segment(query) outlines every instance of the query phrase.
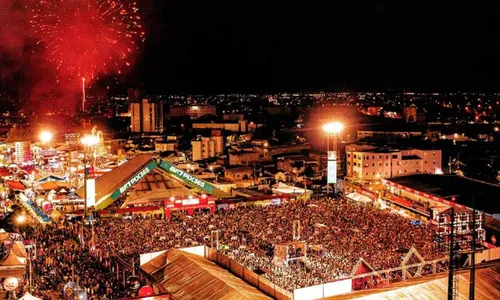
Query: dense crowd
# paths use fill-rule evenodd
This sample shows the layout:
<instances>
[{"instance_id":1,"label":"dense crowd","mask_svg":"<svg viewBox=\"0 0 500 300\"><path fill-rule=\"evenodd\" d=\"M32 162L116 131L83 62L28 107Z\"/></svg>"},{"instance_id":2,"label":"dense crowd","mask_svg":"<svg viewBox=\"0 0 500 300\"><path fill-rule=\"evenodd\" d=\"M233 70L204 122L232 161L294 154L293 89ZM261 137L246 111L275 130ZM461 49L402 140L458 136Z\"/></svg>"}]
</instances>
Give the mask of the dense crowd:
<instances>
[{"instance_id":1,"label":"dense crowd","mask_svg":"<svg viewBox=\"0 0 500 300\"><path fill-rule=\"evenodd\" d=\"M105 262L97 257L87 249L82 248L78 238L77 230L73 229L71 224L57 224L59 225L47 226L35 232L28 237L37 242L37 250L31 254L32 259L33 281L32 293L43 299L67 299L68 291L65 287L70 282L74 282L86 292L89 299L113 299L126 296L129 290L125 288L122 281L117 280L112 271L112 264ZM73 289L69 289L70 294Z\"/></svg>"},{"instance_id":2,"label":"dense crowd","mask_svg":"<svg viewBox=\"0 0 500 300\"><path fill-rule=\"evenodd\" d=\"M361 258L368 262L376 271L398 266L409 249L413 246L427 260L440 256L434 246L433 237L433 230L425 225L412 225L409 220L389 211L380 210L370 205L363 205L345 200L335 201L312 201L306 203L291 203L278 206L256 207L245 207L209 214L200 214L192 217L181 215L166 219L145 218L100 220L95 229L96 246L105 254L137 257L141 253L163 250L174 247L186 247L211 244L210 234L214 229L219 231L219 249L232 257L250 269L265 271L264 276L276 284L289 290L301 287L319 284L348 276L356 263ZM292 228L294 220L301 220L300 240L305 242L309 248L314 245L314 255L309 255L307 260L291 263L286 266L273 265L274 245L293 240ZM308 249L295 249L293 256Z\"/></svg>"}]
</instances>

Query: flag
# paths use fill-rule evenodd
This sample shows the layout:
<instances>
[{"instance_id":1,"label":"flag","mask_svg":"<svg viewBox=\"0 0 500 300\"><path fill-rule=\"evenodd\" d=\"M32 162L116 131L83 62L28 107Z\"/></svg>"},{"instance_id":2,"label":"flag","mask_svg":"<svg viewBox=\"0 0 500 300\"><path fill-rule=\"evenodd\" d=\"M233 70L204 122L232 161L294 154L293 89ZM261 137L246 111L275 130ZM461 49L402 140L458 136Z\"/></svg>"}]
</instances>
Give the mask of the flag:
<instances>
[{"instance_id":1,"label":"flag","mask_svg":"<svg viewBox=\"0 0 500 300\"><path fill-rule=\"evenodd\" d=\"M85 168L85 170L86 174L84 175L93 175L95 172L95 170L93 166L92 166Z\"/></svg>"}]
</instances>

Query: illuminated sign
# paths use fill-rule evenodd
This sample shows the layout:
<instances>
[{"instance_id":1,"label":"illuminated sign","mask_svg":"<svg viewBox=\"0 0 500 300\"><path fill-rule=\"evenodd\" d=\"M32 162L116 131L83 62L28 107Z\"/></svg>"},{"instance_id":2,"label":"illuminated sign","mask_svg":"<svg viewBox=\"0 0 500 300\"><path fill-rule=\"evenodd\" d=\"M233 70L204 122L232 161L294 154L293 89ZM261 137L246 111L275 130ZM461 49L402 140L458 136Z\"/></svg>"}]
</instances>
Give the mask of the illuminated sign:
<instances>
[{"instance_id":1,"label":"illuminated sign","mask_svg":"<svg viewBox=\"0 0 500 300\"><path fill-rule=\"evenodd\" d=\"M150 172L156 168L156 162L153 161L150 163L143 169L134 175L129 181L122 185L119 189L114 192L111 196L112 199L116 199L122 194L129 189L143 178Z\"/></svg>"},{"instance_id":2,"label":"illuminated sign","mask_svg":"<svg viewBox=\"0 0 500 300\"><path fill-rule=\"evenodd\" d=\"M200 202L198 198L194 198L192 199L186 199L182 200L182 204L183 206L190 205L198 205Z\"/></svg>"},{"instance_id":3,"label":"illuminated sign","mask_svg":"<svg viewBox=\"0 0 500 300\"><path fill-rule=\"evenodd\" d=\"M195 177L181 170L174 166L169 163L162 161L160 165L162 168L172 175L181 180L185 183L193 187L197 188L210 194L212 194L214 190L214 187L206 182Z\"/></svg>"},{"instance_id":4,"label":"illuminated sign","mask_svg":"<svg viewBox=\"0 0 500 300\"><path fill-rule=\"evenodd\" d=\"M333 184L337 183L337 156L335 151L328 151L327 173L327 183L329 184Z\"/></svg>"},{"instance_id":5,"label":"illuminated sign","mask_svg":"<svg viewBox=\"0 0 500 300\"><path fill-rule=\"evenodd\" d=\"M87 179L86 192L86 196L87 206L91 207L95 205L96 198L95 179L91 178L93 179Z\"/></svg>"}]
</instances>

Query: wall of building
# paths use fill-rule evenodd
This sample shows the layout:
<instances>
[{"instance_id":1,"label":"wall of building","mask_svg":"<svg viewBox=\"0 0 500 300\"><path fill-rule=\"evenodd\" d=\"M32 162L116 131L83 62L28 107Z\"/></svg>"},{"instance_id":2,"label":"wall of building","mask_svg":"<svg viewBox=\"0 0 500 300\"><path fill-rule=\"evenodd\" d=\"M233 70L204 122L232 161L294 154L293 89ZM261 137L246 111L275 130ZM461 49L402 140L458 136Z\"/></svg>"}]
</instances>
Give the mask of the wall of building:
<instances>
[{"instance_id":1,"label":"wall of building","mask_svg":"<svg viewBox=\"0 0 500 300\"><path fill-rule=\"evenodd\" d=\"M224 177L231 180L235 181L252 179L253 177L253 168L249 167L248 168L244 168L226 169L224 173Z\"/></svg>"},{"instance_id":2,"label":"wall of building","mask_svg":"<svg viewBox=\"0 0 500 300\"><path fill-rule=\"evenodd\" d=\"M247 165L254 162L258 162L260 158L260 156L258 152L244 152L230 151L229 154L229 165Z\"/></svg>"},{"instance_id":3,"label":"wall of building","mask_svg":"<svg viewBox=\"0 0 500 300\"><path fill-rule=\"evenodd\" d=\"M155 151L159 152L172 151L176 151L177 149L177 143L175 142L158 142L156 143L155 144Z\"/></svg>"},{"instance_id":4,"label":"wall of building","mask_svg":"<svg viewBox=\"0 0 500 300\"><path fill-rule=\"evenodd\" d=\"M168 116L171 117L181 117L188 116L193 119L197 119L202 116L207 115L216 115L216 107L214 106L183 106L179 107L170 107L169 113Z\"/></svg>"},{"instance_id":5,"label":"wall of building","mask_svg":"<svg viewBox=\"0 0 500 300\"><path fill-rule=\"evenodd\" d=\"M358 149L351 147L347 147L346 159L347 161L347 176L356 179L368 181L420 173L434 174L441 169L441 157L442 155L441 150L423 150L415 149L399 151L389 151L383 152Z\"/></svg>"}]
</instances>

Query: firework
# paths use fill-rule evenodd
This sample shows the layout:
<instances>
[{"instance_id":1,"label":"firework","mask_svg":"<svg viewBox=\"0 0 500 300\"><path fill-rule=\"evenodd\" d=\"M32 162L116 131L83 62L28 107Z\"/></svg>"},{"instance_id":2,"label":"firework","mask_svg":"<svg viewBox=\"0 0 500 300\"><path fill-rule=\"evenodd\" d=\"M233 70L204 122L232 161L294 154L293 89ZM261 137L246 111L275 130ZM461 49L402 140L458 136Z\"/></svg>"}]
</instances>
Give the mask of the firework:
<instances>
[{"instance_id":1,"label":"firework","mask_svg":"<svg viewBox=\"0 0 500 300\"><path fill-rule=\"evenodd\" d=\"M89 81L96 79L99 74L121 74L130 64L129 60L138 49L138 44L144 40L145 34L141 24L141 20L136 3L125 0L38 0L33 10L31 21L32 28L35 35L46 49L48 58L57 68L59 75L74 77L85 77Z\"/></svg>"}]
</instances>

